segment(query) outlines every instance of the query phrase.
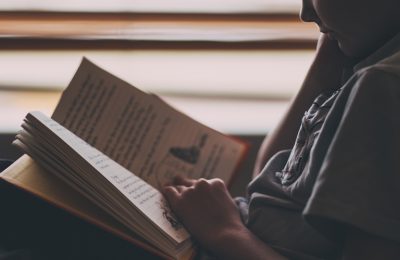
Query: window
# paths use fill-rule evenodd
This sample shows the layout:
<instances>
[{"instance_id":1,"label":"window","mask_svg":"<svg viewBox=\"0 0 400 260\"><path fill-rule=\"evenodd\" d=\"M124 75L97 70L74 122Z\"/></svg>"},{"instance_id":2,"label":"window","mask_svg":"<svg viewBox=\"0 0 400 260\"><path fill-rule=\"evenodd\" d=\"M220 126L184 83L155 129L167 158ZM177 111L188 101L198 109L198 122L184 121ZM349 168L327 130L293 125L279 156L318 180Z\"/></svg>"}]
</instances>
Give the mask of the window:
<instances>
[{"instance_id":1,"label":"window","mask_svg":"<svg viewBox=\"0 0 400 260\"><path fill-rule=\"evenodd\" d=\"M223 0L219 1L195 0L85 1L14 1L0 2L0 85L0 132L15 132L27 112L31 110L42 110L50 115L62 91L67 85L79 64L81 57L85 56L112 73L144 90L157 93L179 109L210 126L224 132L236 134L263 134L275 124L284 111L288 101L300 85L311 59L318 33L312 25L300 23L298 19L300 0Z\"/></svg>"},{"instance_id":2,"label":"window","mask_svg":"<svg viewBox=\"0 0 400 260\"><path fill-rule=\"evenodd\" d=\"M25 11L29 12L36 11L87 13L93 13L97 12L108 13L215 13L219 14L224 13L266 13L297 14L301 6L301 2L296 0L222 0L217 1L209 0L119 0L115 1L105 0L90 1L86 0L72 0L66 1L42 0L38 1L32 0L2 0L0 6L3 11Z\"/></svg>"}]
</instances>

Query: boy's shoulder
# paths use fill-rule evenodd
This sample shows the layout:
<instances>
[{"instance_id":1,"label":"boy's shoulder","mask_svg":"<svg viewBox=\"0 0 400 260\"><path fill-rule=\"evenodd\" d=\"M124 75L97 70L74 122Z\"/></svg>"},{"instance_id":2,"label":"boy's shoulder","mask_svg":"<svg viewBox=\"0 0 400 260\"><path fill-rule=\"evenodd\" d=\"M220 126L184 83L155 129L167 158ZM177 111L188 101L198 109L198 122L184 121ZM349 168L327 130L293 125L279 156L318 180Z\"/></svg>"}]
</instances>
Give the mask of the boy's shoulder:
<instances>
[{"instance_id":1,"label":"boy's shoulder","mask_svg":"<svg viewBox=\"0 0 400 260\"><path fill-rule=\"evenodd\" d=\"M393 54L375 63L358 70L357 70L355 74L357 81L355 85L356 89L352 90L358 92L368 90L368 92L376 94L383 93L400 93L400 50Z\"/></svg>"},{"instance_id":2,"label":"boy's shoulder","mask_svg":"<svg viewBox=\"0 0 400 260\"><path fill-rule=\"evenodd\" d=\"M370 77L374 76L377 77L386 77L384 76L392 77L392 76L400 78L400 33L374 53L358 64L354 68L355 75L359 78L367 76Z\"/></svg>"},{"instance_id":3,"label":"boy's shoulder","mask_svg":"<svg viewBox=\"0 0 400 260\"><path fill-rule=\"evenodd\" d=\"M376 74L376 76L382 76L380 77L389 76L394 76L399 78L400 80L400 49L399 51L375 64L372 65L366 68L365 69L364 73L367 74Z\"/></svg>"}]
</instances>

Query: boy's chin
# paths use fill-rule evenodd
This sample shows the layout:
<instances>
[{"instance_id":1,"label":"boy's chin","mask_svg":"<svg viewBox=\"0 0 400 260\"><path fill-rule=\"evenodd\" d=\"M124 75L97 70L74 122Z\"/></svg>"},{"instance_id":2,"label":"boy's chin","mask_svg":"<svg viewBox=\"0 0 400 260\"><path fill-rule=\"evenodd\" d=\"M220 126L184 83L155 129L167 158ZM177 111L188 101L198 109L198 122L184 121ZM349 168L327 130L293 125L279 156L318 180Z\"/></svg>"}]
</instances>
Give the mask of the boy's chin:
<instances>
[{"instance_id":1,"label":"boy's chin","mask_svg":"<svg viewBox=\"0 0 400 260\"><path fill-rule=\"evenodd\" d=\"M339 47L346 56L356 59L360 60L365 58L369 56L375 52L383 46L394 35L384 35L386 36L377 37L373 38L372 36L368 37L364 37L352 38L352 40L348 39L337 39Z\"/></svg>"},{"instance_id":2,"label":"boy's chin","mask_svg":"<svg viewBox=\"0 0 400 260\"><path fill-rule=\"evenodd\" d=\"M356 59L360 60L368 56L372 52L364 47L366 46L360 47L362 46L360 46L349 44L344 43L340 41L338 41L338 45L340 49L346 56L358 60Z\"/></svg>"}]
</instances>

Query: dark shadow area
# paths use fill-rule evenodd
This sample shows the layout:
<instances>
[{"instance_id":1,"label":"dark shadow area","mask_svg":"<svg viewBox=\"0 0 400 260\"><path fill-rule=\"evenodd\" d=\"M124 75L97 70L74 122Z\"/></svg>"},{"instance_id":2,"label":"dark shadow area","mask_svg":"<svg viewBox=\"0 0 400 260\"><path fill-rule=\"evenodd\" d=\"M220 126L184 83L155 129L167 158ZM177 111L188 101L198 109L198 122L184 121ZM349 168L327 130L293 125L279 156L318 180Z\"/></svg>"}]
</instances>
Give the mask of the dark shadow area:
<instances>
[{"instance_id":1,"label":"dark shadow area","mask_svg":"<svg viewBox=\"0 0 400 260\"><path fill-rule=\"evenodd\" d=\"M15 160L22 155L22 152L12 145L12 143L15 138L16 133L6 133L4 134L0 134L0 159L4 159Z\"/></svg>"},{"instance_id":2,"label":"dark shadow area","mask_svg":"<svg viewBox=\"0 0 400 260\"><path fill-rule=\"evenodd\" d=\"M9 260L15 259L28 260L45 260L58 259L62 260L77 259L98 259L102 260L111 259L160 259L145 251L94 226L60 209L54 207L26 193L8 185L0 180L0 203L1 207L0 224L0 259Z\"/></svg>"}]
</instances>

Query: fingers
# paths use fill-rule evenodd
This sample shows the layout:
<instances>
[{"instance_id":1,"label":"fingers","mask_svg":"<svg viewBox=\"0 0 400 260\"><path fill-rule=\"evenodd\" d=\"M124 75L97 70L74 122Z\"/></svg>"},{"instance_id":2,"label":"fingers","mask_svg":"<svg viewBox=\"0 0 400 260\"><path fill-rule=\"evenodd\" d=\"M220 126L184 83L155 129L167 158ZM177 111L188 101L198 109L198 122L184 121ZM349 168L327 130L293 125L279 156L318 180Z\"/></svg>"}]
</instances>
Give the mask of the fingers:
<instances>
[{"instance_id":1,"label":"fingers","mask_svg":"<svg viewBox=\"0 0 400 260\"><path fill-rule=\"evenodd\" d=\"M173 180L172 184L166 186L171 186L175 187L178 192L180 193L190 187L197 188L202 188L210 186L217 186L221 187L226 185L225 184L221 179L217 178L211 179L207 179L201 178L197 180L192 179L188 179L180 176L176 176Z\"/></svg>"},{"instance_id":2,"label":"fingers","mask_svg":"<svg viewBox=\"0 0 400 260\"><path fill-rule=\"evenodd\" d=\"M224 183L221 179L212 179L208 180L202 178L198 180L188 179L178 176L174 178L172 185L164 186L163 193L169 202L172 203L176 202L186 197L190 194L193 195L193 193L199 193L203 194L217 190L221 191L225 191L226 187Z\"/></svg>"},{"instance_id":3,"label":"fingers","mask_svg":"<svg viewBox=\"0 0 400 260\"><path fill-rule=\"evenodd\" d=\"M165 186L162 191L162 192L173 210L174 210L176 209L176 205L180 197L180 192L175 188L177 187L171 186Z\"/></svg>"},{"instance_id":4,"label":"fingers","mask_svg":"<svg viewBox=\"0 0 400 260\"><path fill-rule=\"evenodd\" d=\"M175 180L173 185L169 185L164 188L164 192L171 193L175 199L179 199L183 196L185 196L190 193L198 193L215 192L216 190L223 191L227 190L224 182L220 179L212 179L208 180L202 178L198 180L186 179L180 177Z\"/></svg>"},{"instance_id":5,"label":"fingers","mask_svg":"<svg viewBox=\"0 0 400 260\"><path fill-rule=\"evenodd\" d=\"M179 185L175 186L167 186L163 188L162 193L163 193L171 208L177 215L179 217L182 210L182 206L186 203L188 198L187 199L188 190L193 190L193 187L189 187L182 185Z\"/></svg>"},{"instance_id":6,"label":"fingers","mask_svg":"<svg viewBox=\"0 0 400 260\"><path fill-rule=\"evenodd\" d=\"M179 185L165 186L162 191L166 200L167 200L170 207L177 217L189 230L193 231L199 224L203 218L201 214L204 211L212 210L213 211L225 211L225 209L232 210L233 207L236 212L236 207L223 181L219 179L213 179L209 180L203 179L193 180L179 177L174 180L174 183L179 183Z\"/></svg>"},{"instance_id":7,"label":"fingers","mask_svg":"<svg viewBox=\"0 0 400 260\"><path fill-rule=\"evenodd\" d=\"M168 185L163 188L162 192L173 210L176 211L178 207L182 202L183 198L185 198L186 191L189 189L193 189L194 186L196 182L196 180L184 178L184 177L178 175L172 180L172 184Z\"/></svg>"},{"instance_id":8,"label":"fingers","mask_svg":"<svg viewBox=\"0 0 400 260\"><path fill-rule=\"evenodd\" d=\"M173 199L174 199L178 198L180 193L176 188L177 187L171 186L165 186L162 191L162 193L166 196L168 200Z\"/></svg>"},{"instance_id":9,"label":"fingers","mask_svg":"<svg viewBox=\"0 0 400 260\"><path fill-rule=\"evenodd\" d=\"M182 185L177 185L171 186L173 185L168 185L163 188L162 193L166 196L168 201L174 200L172 201L174 201L178 200L183 192L188 189L188 186Z\"/></svg>"},{"instance_id":10,"label":"fingers","mask_svg":"<svg viewBox=\"0 0 400 260\"><path fill-rule=\"evenodd\" d=\"M181 185L189 187L190 186L195 185L193 184L197 181L193 179L189 179L179 175L178 175L173 178L173 185Z\"/></svg>"}]
</instances>

